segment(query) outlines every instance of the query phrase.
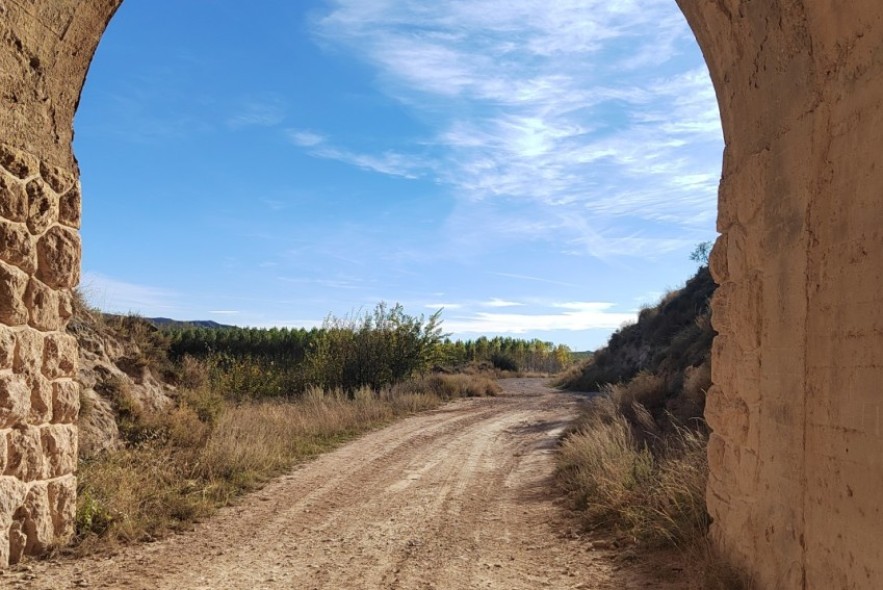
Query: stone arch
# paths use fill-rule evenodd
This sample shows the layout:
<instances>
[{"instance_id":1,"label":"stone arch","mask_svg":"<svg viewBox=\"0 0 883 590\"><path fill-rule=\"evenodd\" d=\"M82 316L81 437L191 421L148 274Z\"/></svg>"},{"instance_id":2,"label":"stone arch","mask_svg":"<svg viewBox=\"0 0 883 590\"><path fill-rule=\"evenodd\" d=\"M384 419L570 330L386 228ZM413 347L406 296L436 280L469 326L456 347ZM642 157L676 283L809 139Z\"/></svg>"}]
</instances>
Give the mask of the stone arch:
<instances>
[{"instance_id":1,"label":"stone arch","mask_svg":"<svg viewBox=\"0 0 883 590\"><path fill-rule=\"evenodd\" d=\"M883 585L883 549L878 540L883 521L878 495L883 483L883 428L877 384L883 376L880 364L883 348L883 205L877 195L883 186L883 168L875 164L883 129L883 9L876 0L777 0L765 3L740 0L677 0L693 29L706 58L718 96L726 144L719 202L718 238L710 265L720 288L715 300L714 388L709 392L707 418L714 431L709 448L711 476L707 494L714 542L755 576L759 588L876 588ZM76 343L64 333L80 265L78 168L71 150L73 116L93 52L121 0L0 0L0 565L40 551L70 535L75 501L76 427Z\"/></svg>"}]
</instances>

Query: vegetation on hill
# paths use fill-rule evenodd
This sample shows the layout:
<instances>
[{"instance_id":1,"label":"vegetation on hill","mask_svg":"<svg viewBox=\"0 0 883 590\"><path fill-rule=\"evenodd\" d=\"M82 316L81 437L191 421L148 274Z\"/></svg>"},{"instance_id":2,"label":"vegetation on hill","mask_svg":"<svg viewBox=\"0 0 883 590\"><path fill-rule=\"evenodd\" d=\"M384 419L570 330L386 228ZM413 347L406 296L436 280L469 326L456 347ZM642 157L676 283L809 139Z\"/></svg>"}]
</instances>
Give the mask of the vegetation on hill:
<instances>
[{"instance_id":1,"label":"vegetation on hill","mask_svg":"<svg viewBox=\"0 0 883 590\"><path fill-rule=\"evenodd\" d=\"M560 378L557 384L567 389L582 391L618 390L624 411L631 416L633 412L629 408L632 402L641 404L661 427L666 427L672 422L666 418L671 415L682 423L694 423L703 416L704 394L710 384L710 353L714 332L711 326L710 300L716 288L706 265L702 266L683 288L668 292L656 306L642 308L637 322L623 327L611 336L607 346L595 352L590 359L576 366Z\"/></svg>"},{"instance_id":2,"label":"vegetation on hill","mask_svg":"<svg viewBox=\"0 0 883 590\"><path fill-rule=\"evenodd\" d=\"M712 329L710 302L715 286L706 266L702 266L683 288L667 293L657 305L640 310L637 323L625 326L612 335L606 346L559 378L559 385L569 389L599 392L588 400L584 411L563 442L559 452L558 479L573 501L588 528L612 530L642 547L677 548L685 554L688 569L699 570L698 588L743 589L743 580L710 550L706 538L709 521L704 501L707 476L707 429L702 418L707 390L710 386Z\"/></svg>"}]
</instances>

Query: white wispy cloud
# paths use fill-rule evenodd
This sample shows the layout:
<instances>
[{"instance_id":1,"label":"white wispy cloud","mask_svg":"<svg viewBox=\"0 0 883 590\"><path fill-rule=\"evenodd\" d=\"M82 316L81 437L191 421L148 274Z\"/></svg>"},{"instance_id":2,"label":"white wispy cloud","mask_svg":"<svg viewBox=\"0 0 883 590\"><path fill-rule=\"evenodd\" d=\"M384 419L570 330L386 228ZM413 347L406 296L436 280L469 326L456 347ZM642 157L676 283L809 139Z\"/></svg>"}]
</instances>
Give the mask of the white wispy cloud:
<instances>
[{"instance_id":1,"label":"white wispy cloud","mask_svg":"<svg viewBox=\"0 0 883 590\"><path fill-rule=\"evenodd\" d=\"M713 90L689 29L671 0L562 0L546 4L528 0L452 0L428 3L332 0L329 11L313 24L317 40L349 51L375 69L379 86L390 96L434 123L433 135L424 139L432 154L415 158L405 146L387 146L369 154L345 148L345 137L332 143L316 132L290 139L317 157L335 159L369 171L407 178L428 178L449 187L467 211L480 202L495 204L495 216L463 214L447 223L449 235L491 240L497 235L519 231L528 237L566 243L567 252L600 257L624 255L650 256L689 244L710 231L715 209L722 145L718 112ZM648 224L636 233L635 225Z\"/></svg>"},{"instance_id":2,"label":"white wispy cloud","mask_svg":"<svg viewBox=\"0 0 883 590\"><path fill-rule=\"evenodd\" d=\"M635 319L635 313L611 311L613 305L609 303L587 302L571 302L552 306L564 310L553 313L511 313L479 312L469 315L463 315L446 319L444 325L445 329L457 334L486 333L519 334L535 331L581 331L593 329L613 329Z\"/></svg>"},{"instance_id":3,"label":"white wispy cloud","mask_svg":"<svg viewBox=\"0 0 883 590\"><path fill-rule=\"evenodd\" d=\"M178 311L180 307L179 294L169 289L129 282L117 279L99 273L85 272L81 280L80 287L89 302L103 311L114 313L141 313L148 315Z\"/></svg>"},{"instance_id":4,"label":"white wispy cloud","mask_svg":"<svg viewBox=\"0 0 883 590\"><path fill-rule=\"evenodd\" d=\"M463 304L455 303L429 303L422 306L425 308L435 310L441 309L450 310L460 309L465 306Z\"/></svg>"},{"instance_id":5,"label":"white wispy cloud","mask_svg":"<svg viewBox=\"0 0 883 590\"><path fill-rule=\"evenodd\" d=\"M238 112L228 117L226 121L227 126L232 129L241 129L247 127L273 127L284 121L286 112L285 106L279 98L266 98L261 100L249 100L240 105Z\"/></svg>"},{"instance_id":6,"label":"white wispy cloud","mask_svg":"<svg viewBox=\"0 0 883 590\"><path fill-rule=\"evenodd\" d=\"M350 164L361 169L392 176L397 176L412 179L418 178L427 167L427 163L421 158L389 151L375 155L369 154L362 154L330 147L324 147L312 151L313 155L323 158L335 160Z\"/></svg>"},{"instance_id":7,"label":"white wispy cloud","mask_svg":"<svg viewBox=\"0 0 883 590\"><path fill-rule=\"evenodd\" d=\"M571 287L580 287L580 285L573 283L540 277L515 273L501 272L490 272L491 275L503 277L525 281L545 283L555 285Z\"/></svg>"},{"instance_id":8,"label":"white wispy cloud","mask_svg":"<svg viewBox=\"0 0 883 590\"><path fill-rule=\"evenodd\" d=\"M286 133L290 141L297 146L306 147L311 147L319 145L325 141L325 137L322 135L309 130L287 129Z\"/></svg>"},{"instance_id":9,"label":"white wispy cloud","mask_svg":"<svg viewBox=\"0 0 883 590\"><path fill-rule=\"evenodd\" d=\"M506 300L498 298L493 298L489 300L482 302L480 305L484 307L499 308L524 306L524 304L519 302L511 301Z\"/></svg>"}]
</instances>

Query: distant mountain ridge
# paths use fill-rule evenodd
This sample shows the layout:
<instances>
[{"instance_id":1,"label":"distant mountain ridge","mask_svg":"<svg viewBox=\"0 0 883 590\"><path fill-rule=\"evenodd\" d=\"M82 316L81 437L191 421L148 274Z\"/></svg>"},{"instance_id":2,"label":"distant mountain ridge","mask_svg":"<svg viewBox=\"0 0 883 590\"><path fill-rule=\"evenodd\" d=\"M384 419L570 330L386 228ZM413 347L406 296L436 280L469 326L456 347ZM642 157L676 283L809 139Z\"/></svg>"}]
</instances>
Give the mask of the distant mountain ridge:
<instances>
[{"instance_id":1,"label":"distant mountain ridge","mask_svg":"<svg viewBox=\"0 0 883 590\"><path fill-rule=\"evenodd\" d=\"M183 329L190 328L198 328L221 329L235 328L237 326L222 324L212 320L189 320L185 321L162 317L154 317L152 318L143 318L147 321L159 328L179 328Z\"/></svg>"}]
</instances>

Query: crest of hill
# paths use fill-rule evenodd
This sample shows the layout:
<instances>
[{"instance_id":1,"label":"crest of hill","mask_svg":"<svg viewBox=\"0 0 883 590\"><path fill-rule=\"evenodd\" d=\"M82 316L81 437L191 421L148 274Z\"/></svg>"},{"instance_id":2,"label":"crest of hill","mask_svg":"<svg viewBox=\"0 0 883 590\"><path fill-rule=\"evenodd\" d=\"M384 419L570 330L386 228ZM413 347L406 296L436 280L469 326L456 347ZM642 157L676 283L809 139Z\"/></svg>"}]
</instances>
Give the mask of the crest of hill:
<instances>
[{"instance_id":1,"label":"crest of hill","mask_svg":"<svg viewBox=\"0 0 883 590\"><path fill-rule=\"evenodd\" d=\"M223 329L234 328L235 326L219 323L212 320L189 320L185 321L162 317L155 317L153 318L143 318L148 322L159 328L168 328L177 329L196 328Z\"/></svg>"}]
</instances>

